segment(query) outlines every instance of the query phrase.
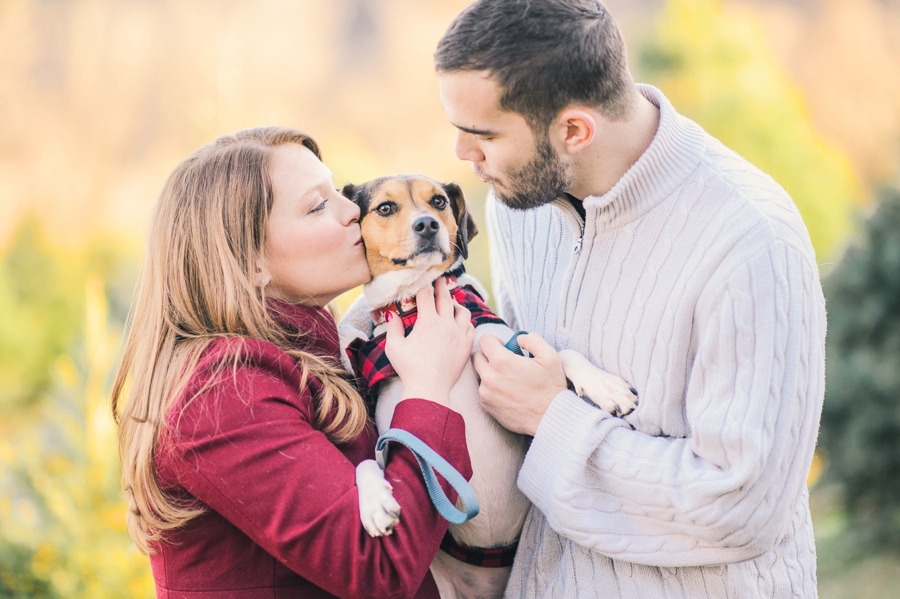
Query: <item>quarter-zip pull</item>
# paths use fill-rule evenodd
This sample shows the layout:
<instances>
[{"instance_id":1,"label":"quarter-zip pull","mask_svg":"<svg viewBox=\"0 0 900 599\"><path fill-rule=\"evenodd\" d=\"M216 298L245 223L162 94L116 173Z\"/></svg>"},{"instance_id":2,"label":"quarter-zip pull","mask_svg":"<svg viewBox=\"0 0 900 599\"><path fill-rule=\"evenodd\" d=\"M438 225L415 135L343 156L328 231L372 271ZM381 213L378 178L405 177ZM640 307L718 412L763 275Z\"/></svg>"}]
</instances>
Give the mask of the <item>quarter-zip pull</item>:
<instances>
[{"instance_id":1,"label":"quarter-zip pull","mask_svg":"<svg viewBox=\"0 0 900 599\"><path fill-rule=\"evenodd\" d=\"M553 202L567 217L571 225L573 225L573 229L577 227L579 237L577 239L573 248L573 254L579 253L583 244L586 228L586 223L576 208L568 201L562 197L553 200Z\"/></svg>"},{"instance_id":2,"label":"quarter-zip pull","mask_svg":"<svg viewBox=\"0 0 900 599\"><path fill-rule=\"evenodd\" d=\"M584 238L586 228L586 224L583 220L579 219L578 220L580 227L580 235L576 241L574 246L573 253L578 254L582 246Z\"/></svg>"}]
</instances>

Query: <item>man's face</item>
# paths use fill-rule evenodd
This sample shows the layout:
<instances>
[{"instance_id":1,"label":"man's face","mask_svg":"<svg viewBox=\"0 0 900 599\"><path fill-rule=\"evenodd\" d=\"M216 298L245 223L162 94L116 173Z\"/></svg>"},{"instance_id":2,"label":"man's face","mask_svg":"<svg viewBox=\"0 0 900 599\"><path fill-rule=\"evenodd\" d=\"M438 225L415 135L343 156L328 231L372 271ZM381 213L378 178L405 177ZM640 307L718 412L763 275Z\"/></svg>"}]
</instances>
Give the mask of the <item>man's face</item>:
<instances>
[{"instance_id":1,"label":"man's face","mask_svg":"<svg viewBox=\"0 0 900 599\"><path fill-rule=\"evenodd\" d=\"M461 71L442 74L440 80L442 104L450 122L458 129L455 151L458 159L471 161L473 172L492 187L498 200L515 210L535 208L553 200L571 187L572 179L570 171L550 144L546 133L536 136L523 116L517 113L503 110L500 105L501 88L486 72Z\"/></svg>"}]
</instances>

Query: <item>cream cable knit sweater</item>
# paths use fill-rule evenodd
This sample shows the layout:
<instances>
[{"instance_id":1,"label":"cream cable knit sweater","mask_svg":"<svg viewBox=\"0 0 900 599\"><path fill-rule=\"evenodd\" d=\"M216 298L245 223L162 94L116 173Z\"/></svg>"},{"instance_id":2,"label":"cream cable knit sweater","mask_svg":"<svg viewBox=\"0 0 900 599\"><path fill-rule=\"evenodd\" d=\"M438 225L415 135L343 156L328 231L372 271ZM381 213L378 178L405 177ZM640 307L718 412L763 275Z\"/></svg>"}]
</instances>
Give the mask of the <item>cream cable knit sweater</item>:
<instances>
[{"instance_id":1,"label":"cream cable knit sweater","mask_svg":"<svg viewBox=\"0 0 900 599\"><path fill-rule=\"evenodd\" d=\"M586 223L562 200L529 212L511 211L489 198L487 216L495 294L500 314L514 327L538 332L555 347L575 349L606 370L621 376L640 391L640 407L624 419L614 418L566 391L555 398L540 424L517 483L534 504L526 522L506 598L816 597L815 550L805 482L813 454L824 390L825 311L816 262L806 229L788 194L772 180L673 109L658 89L641 85L641 92L661 109L660 127L649 149L605 196L585 198Z\"/></svg>"}]
</instances>

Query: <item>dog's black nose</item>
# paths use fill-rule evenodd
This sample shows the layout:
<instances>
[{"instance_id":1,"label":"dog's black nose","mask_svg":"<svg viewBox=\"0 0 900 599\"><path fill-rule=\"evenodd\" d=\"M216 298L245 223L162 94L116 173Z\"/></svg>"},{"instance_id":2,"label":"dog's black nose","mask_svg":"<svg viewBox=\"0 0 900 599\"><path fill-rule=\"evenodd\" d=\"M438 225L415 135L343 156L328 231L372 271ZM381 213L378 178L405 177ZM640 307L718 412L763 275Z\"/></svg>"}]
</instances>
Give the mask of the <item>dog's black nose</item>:
<instances>
[{"instance_id":1,"label":"dog's black nose","mask_svg":"<svg viewBox=\"0 0 900 599\"><path fill-rule=\"evenodd\" d=\"M415 233L423 237L433 237L438 232L440 225L436 219L430 216L424 216L417 219L416 220L413 225L413 229Z\"/></svg>"}]
</instances>

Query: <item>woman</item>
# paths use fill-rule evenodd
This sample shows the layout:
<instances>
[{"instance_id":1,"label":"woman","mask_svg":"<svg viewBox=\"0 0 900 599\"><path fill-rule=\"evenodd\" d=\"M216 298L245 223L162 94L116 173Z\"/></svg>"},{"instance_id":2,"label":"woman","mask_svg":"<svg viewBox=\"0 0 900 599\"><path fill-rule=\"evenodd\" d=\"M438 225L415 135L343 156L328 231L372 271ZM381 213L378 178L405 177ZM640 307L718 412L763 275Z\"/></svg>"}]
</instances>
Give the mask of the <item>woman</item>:
<instances>
[{"instance_id":1,"label":"woman","mask_svg":"<svg viewBox=\"0 0 900 599\"><path fill-rule=\"evenodd\" d=\"M360 397L339 368L337 330L326 305L341 293L370 279L360 236L358 207L337 193L313 139L285 128L260 128L226 136L192 154L175 169L164 187L152 222L143 273L122 360L112 391L112 410L117 420L125 489L129 500L128 529L138 548L149 553L159 598L199 598L437 596L428 569L447 526L431 505L415 458L404 449L394 449L386 471L403 514L392 536L370 539L360 524L354 465L373 456L376 436ZM419 291L420 319L407 338L398 319L390 323L387 352L403 383L406 400L397 408L392 425L412 432L444 456L467 478L471 476L461 417L446 407L447 395L469 355L473 334L468 312L451 301L445 285Z\"/></svg>"}]
</instances>

